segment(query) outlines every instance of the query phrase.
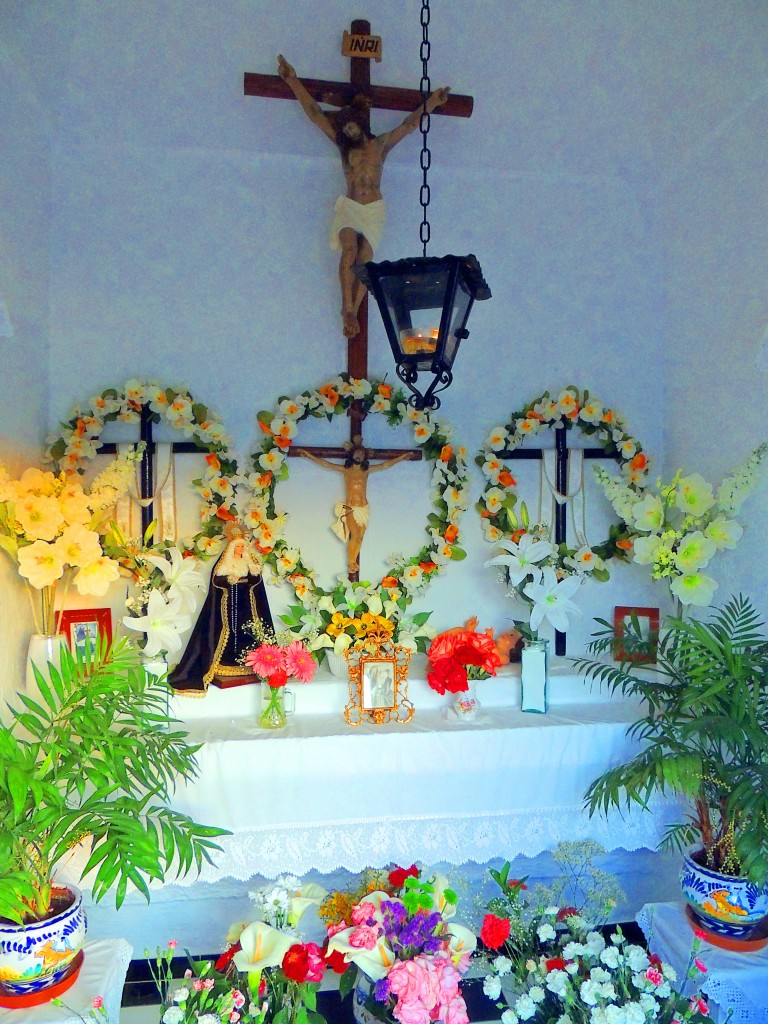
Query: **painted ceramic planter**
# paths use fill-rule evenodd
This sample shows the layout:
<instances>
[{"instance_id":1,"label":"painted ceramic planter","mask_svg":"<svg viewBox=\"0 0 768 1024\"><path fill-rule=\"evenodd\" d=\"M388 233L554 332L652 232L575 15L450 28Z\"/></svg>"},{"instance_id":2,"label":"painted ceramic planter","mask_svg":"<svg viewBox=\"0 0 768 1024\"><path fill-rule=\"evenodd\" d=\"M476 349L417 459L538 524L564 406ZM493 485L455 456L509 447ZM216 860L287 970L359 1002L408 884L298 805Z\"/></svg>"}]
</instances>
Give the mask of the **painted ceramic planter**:
<instances>
[{"instance_id":1,"label":"painted ceramic planter","mask_svg":"<svg viewBox=\"0 0 768 1024\"><path fill-rule=\"evenodd\" d=\"M698 863L689 853L684 859L681 875L681 884L683 895L694 915L704 928L720 936L737 939L747 939L768 913L768 884L760 887L745 879L722 874Z\"/></svg>"},{"instance_id":2,"label":"painted ceramic planter","mask_svg":"<svg viewBox=\"0 0 768 1024\"><path fill-rule=\"evenodd\" d=\"M73 897L72 905L54 917L44 921L25 925L0 923L0 983L5 991L13 995L22 995L38 992L58 983L66 974L84 943L86 931L86 915L82 903L82 893L73 886L60 886L57 891L69 891Z\"/></svg>"}]
</instances>

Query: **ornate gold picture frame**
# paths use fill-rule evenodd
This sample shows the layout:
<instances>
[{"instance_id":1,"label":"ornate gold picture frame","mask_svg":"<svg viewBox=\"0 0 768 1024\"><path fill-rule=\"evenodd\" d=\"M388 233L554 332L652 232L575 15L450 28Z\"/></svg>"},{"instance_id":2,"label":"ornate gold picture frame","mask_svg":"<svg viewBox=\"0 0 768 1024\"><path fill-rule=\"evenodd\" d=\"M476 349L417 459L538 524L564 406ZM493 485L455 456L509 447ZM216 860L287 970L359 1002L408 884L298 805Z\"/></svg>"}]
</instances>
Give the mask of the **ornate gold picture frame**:
<instances>
[{"instance_id":1,"label":"ornate gold picture frame","mask_svg":"<svg viewBox=\"0 0 768 1024\"><path fill-rule=\"evenodd\" d=\"M411 651L392 644L387 635L370 637L365 649L347 651L350 699L344 711L345 719L349 725L356 726L366 721L376 724L384 724L390 722L405 724L411 720L415 709L407 696L407 674Z\"/></svg>"}]
</instances>

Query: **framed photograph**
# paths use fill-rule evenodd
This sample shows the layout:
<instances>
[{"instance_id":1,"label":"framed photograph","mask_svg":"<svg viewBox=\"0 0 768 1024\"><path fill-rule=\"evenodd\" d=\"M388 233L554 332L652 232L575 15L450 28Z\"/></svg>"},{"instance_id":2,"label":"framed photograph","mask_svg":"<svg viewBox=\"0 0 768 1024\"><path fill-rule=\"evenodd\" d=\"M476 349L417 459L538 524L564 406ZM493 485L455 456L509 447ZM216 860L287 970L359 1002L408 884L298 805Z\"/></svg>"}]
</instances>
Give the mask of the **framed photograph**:
<instances>
[{"instance_id":1,"label":"framed photograph","mask_svg":"<svg viewBox=\"0 0 768 1024\"><path fill-rule=\"evenodd\" d=\"M355 726L366 722L379 725L391 722L402 724L409 722L414 712L414 707L408 699L407 672L411 651L387 641L378 643L369 650L351 650L348 655L350 701L344 712L347 723Z\"/></svg>"},{"instance_id":2,"label":"framed photograph","mask_svg":"<svg viewBox=\"0 0 768 1024\"><path fill-rule=\"evenodd\" d=\"M84 657L88 649L92 654L96 649L100 637L106 636L108 645L112 643L112 629L111 608L89 608L87 609L69 609L63 610L60 616L60 630L64 634L73 653Z\"/></svg>"},{"instance_id":3,"label":"framed photograph","mask_svg":"<svg viewBox=\"0 0 768 1024\"><path fill-rule=\"evenodd\" d=\"M396 706L396 663L394 659L370 660L364 658L362 662L362 709L368 711L386 709L393 710Z\"/></svg>"},{"instance_id":4,"label":"framed photograph","mask_svg":"<svg viewBox=\"0 0 768 1024\"><path fill-rule=\"evenodd\" d=\"M658 608L630 606L616 606L614 613L614 660L644 663L655 663L657 654L660 610Z\"/></svg>"}]
</instances>

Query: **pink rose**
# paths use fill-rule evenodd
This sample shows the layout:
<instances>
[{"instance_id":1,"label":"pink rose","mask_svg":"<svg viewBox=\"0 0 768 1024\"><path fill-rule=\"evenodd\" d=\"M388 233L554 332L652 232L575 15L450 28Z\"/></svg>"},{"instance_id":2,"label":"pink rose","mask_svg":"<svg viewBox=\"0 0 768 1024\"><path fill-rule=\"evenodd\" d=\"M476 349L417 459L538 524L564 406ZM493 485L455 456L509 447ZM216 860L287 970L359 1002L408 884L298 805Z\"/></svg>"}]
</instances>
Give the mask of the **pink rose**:
<instances>
[{"instance_id":1,"label":"pink rose","mask_svg":"<svg viewBox=\"0 0 768 1024\"><path fill-rule=\"evenodd\" d=\"M323 980L324 973L326 965L322 949L314 942L307 942L305 946L308 956L308 966L306 978L306 982L319 982Z\"/></svg>"},{"instance_id":2,"label":"pink rose","mask_svg":"<svg viewBox=\"0 0 768 1024\"><path fill-rule=\"evenodd\" d=\"M93 1009L101 1009L103 1006L103 999L100 995L96 995L98 996L93 997L92 1004Z\"/></svg>"},{"instance_id":3,"label":"pink rose","mask_svg":"<svg viewBox=\"0 0 768 1024\"><path fill-rule=\"evenodd\" d=\"M192 984L193 990L200 993L203 989L203 982L201 978L196 978Z\"/></svg>"},{"instance_id":4,"label":"pink rose","mask_svg":"<svg viewBox=\"0 0 768 1024\"><path fill-rule=\"evenodd\" d=\"M173 939L168 941L168 948L172 950L176 949L177 947L177 940Z\"/></svg>"},{"instance_id":5,"label":"pink rose","mask_svg":"<svg viewBox=\"0 0 768 1024\"><path fill-rule=\"evenodd\" d=\"M400 1000L397 1004L393 1011L393 1016L402 1024L429 1024L431 1018L429 1009L425 1007L420 1001L409 1002Z\"/></svg>"},{"instance_id":6,"label":"pink rose","mask_svg":"<svg viewBox=\"0 0 768 1024\"><path fill-rule=\"evenodd\" d=\"M447 1024L468 1024L469 1020L465 1001L461 995L457 995L452 999L448 1005L443 1007L443 1013L441 1013L440 1020Z\"/></svg>"},{"instance_id":7,"label":"pink rose","mask_svg":"<svg viewBox=\"0 0 768 1024\"><path fill-rule=\"evenodd\" d=\"M209 990L213 988L215 983L213 978L206 978L203 982L204 989Z\"/></svg>"},{"instance_id":8,"label":"pink rose","mask_svg":"<svg viewBox=\"0 0 768 1024\"><path fill-rule=\"evenodd\" d=\"M242 992L238 989L234 989L230 992L232 997L234 1006L237 1010L243 1007L245 1003L245 997Z\"/></svg>"},{"instance_id":9,"label":"pink rose","mask_svg":"<svg viewBox=\"0 0 768 1024\"><path fill-rule=\"evenodd\" d=\"M379 929L376 927L372 927L365 925L361 925L355 929L350 937L349 944L355 948L363 948L369 950L373 949L376 945L379 935Z\"/></svg>"}]
</instances>

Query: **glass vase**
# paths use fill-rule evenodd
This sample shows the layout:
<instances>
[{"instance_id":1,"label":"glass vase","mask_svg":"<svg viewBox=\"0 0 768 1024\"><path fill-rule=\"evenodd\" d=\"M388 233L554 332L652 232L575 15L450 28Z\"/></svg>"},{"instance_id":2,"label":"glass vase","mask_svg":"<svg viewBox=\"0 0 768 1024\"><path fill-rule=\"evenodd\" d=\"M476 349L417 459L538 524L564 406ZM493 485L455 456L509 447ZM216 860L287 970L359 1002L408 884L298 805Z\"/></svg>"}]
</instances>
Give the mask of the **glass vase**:
<instances>
[{"instance_id":1,"label":"glass vase","mask_svg":"<svg viewBox=\"0 0 768 1024\"><path fill-rule=\"evenodd\" d=\"M547 713L547 679L548 641L537 639L525 641L522 652L521 667L521 710L525 712L540 713Z\"/></svg>"},{"instance_id":2,"label":"glass vase","mask_svg":"<svg viewBox=\"0 0 768 1024\"><path fill-rule=\"evenodd\" d=\"M259 713L258 723L260 728L269 729L281 729L287 724L287 717L295 711L294 694L284 687L273 687L265 682L260 682Z\"/></svg>"}]
</instances>

